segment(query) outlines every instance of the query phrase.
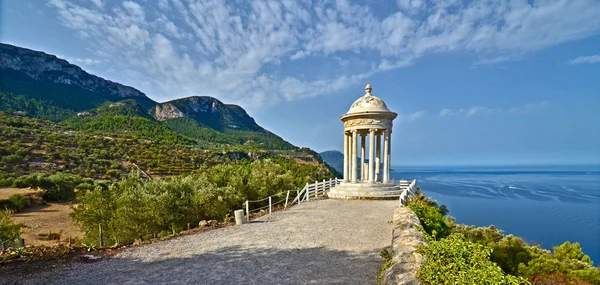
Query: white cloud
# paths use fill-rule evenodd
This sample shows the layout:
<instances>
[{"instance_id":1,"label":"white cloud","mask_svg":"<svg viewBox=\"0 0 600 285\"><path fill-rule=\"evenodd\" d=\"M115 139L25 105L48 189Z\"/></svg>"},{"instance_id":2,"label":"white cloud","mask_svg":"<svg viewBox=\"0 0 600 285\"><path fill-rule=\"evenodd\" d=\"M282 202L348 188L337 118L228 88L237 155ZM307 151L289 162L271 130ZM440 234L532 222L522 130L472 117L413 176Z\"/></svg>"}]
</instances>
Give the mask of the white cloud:
<instances>
[{"instance_id":1,"label":"white cloud","mask_svg":"<svg viewBox=\"0 0 600 285\"><path fill-rule=\"evenodd\" d=\"M496 114L519 113L531 113L541 111L549 107L551 105L546 101L539 102L531 103L525 105L507 108L494 108L482 106L473 106L469 108L465 109L463 108L454 110L446 108L442 109L439 113L439 117L444 117L461 116L470 117L482 115Z\"/></svg>"},{"instance_id":2,"label":"white cloud","mask_svg":"<svg viewBox=\"0 0 600 285\"><path fill-rule=\"evenodd\" d=\"M145 18L145 14L144 10L138 3L131 1L126 1L122 3L122 4L129 14L130 15L134 17L132 18L136 21L143 21Z\"/></svg>"},{"instance_id":3,"label":"white cloud","mask_svg":"<svg viewBox=\"0 0 600 285\"><path fill-rule=\"evenodd\" d=\"M97 65L103 62L102 60L89 58L85 58L69 57L65 56L57 55L57 57L64 59L73 64L82 65Z\"/></svg>"},{"instance_id":4,"label":"white cloud","mask_svg":"<svg viewBox=\"0 0 600 285\"><path fill-rule=\"evenodd\" d=\"M302 51L299 51L294 54L290 57L291 60L295 60L300 59L304 57L309 55L309 54L301 50Z\"/></svg>"},{"instance_id":5,"label":"white cloud","mask_svg":"<svg viewBox=\"0 0 600 285\"><path fill-rule=\"evenodd\" d=\"M418 120L424 116L426 112L424 110L420 110L420 111L415 112L407 115L406 118L410 121Z\"/></svg>"},{"instance_id":6,"label":"white cloud","mask_svg":"<svg viewBox=\"0 0 600 285\"><path fill-rule=\"evenodd\" d=\"M456 115L456 112L452 111L454 110L448 109L442 109L439 114L442 117L447 117L451 116Z\"/></svg>"},{"instance_id":7,"label":"white cloud","mask_svg":"<svg viewBox=\"0 0 600 285\"><path fill-rule=\"evenodd\" d=\"M332 1L244 1L237 3L213 0L175 0L145 1L144 6L128 0L107 10L103 1L95 0L95 5L81 6L79 1L49 0L49 5L55 9L62 24L77 32L99 56L106 56L123 78L112 78L138 87L160 101L194 95L208 95L249 107L256 107L325 94L357 85L376 73L408 66L429 53L463 52L475 55L480 65L522 58L528 54L554 45L600 33L600 21L595 20L600 13L600 3L596 0L542 0L530 5L527 0L497 1L449 1L397 0L398 11L385 11L386 15L377 14L369 7L344 0ZM294 76L280 71L306 62L317 65L322 72L301 72L307 76ZM498 111L481 107L462 110L462 114L471 116ZM448 116L461 112L448 109L439 115ZM330 68L337 72L326 72Z\"/></svg>"},{"instance_id":8,"label":"white cloud","mask_svg":"<svg viewBox=\"0 0 600 285\"><path fill-rule=\"evenodd\" d=\"M590 56L584 56L578 57L569 61L569 63L574 64L593 63L599 63L600 61L600 55L594 55Z\"/></svg>"},{"instance_id":9,"label":"white cloud","mask_svg":"<svg viewBox=\"0 0 600 285\"><path fill-rule=\"evenodd\" d=\"M99 8L104 8L105 2L104 4L103 0L91 0L91 2L92 2Z\"/></svg>"}]
</instances>

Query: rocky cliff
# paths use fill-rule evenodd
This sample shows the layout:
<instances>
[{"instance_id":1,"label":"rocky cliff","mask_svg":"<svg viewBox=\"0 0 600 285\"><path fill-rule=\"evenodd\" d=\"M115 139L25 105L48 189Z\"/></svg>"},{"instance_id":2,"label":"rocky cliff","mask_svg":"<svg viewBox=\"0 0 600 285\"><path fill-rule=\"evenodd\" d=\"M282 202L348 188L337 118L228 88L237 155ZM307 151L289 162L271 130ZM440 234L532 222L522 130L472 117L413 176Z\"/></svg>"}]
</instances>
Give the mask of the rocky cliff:
<instances>
[{"instance_id":1,"label":"rocky cliff","mask_svg":"<svg viewBox=\"0 0 600 285\"><path fill-rule=\"evenodd\" d=\"M343 173L344 155L342 152L335 150L331 150L329 151L325 151L320 153L321 156L326 163L340 173Z\"/></svg>"},{"instance_id":2,"label":"rocky cliff","mask_svg":"<svg viewBox=\"0 0 600 285\"><path fill-rule=\"evenodd\" d=\"M244 109L237 105L225 104L213 97L201 96L193 96L158 104L150 111L157 120L163 121L172 119L185 117L194 119L201 124L217 130L230 129L235 130L258 131L264 131L264 129L257 124L253 118L248 115Z\"/></svg>"},{"instance_id":3,"label":"rocky cliff","mask_svg":"<svg viewBox=\"0 0 600 285\"><path fill-rule=\"evenodd\" d=\"M132 97L146 97L146 95L137 89L104 79L86 72L78 66L71 64L67 61L46 53L0 43L0 70L5 71L17 71L35 80L50 80L57 83L79 86L93 92L97 92L110 96L123 98Z\"/></svg>"},{"instance_id":4,"label":"rocky cliff","mask_svg":"<svg viewBox=\"0 0 600 285\"><path fill-rule=\"evenodd\" d=\"M157 104L150 99L142 92L132 87L113 82L88 73L79 67L55 56L42 52L0 43L0 92L8 93L43 100L60 107L77 111L95 108L107 101L118 101L124 99L136 99L146 110Z\"/></svg>"}]
</instances>

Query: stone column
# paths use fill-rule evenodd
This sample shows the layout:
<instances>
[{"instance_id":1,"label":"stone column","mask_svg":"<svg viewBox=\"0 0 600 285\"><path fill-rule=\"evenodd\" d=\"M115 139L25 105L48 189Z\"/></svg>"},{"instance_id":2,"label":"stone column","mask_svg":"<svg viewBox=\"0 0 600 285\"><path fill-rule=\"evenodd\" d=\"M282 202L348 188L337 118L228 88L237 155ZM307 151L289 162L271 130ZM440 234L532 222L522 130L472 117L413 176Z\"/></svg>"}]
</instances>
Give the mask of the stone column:
<instances>
[{"instance_id":1,"label":"stone column","mask_svg":"<svg viewBox=\"0 0 600 285\"><path fill-rule=\"evenodd\" d=\"M379 131L376 136L376 150L375 169L375 181L381 181L381 173L380 169L381 161L381 132Z\"/></svg>"},{"instance_id":2,"label":"stone column","mask_svg":"<svg viewBox=\"0 0 600 285\"><path fill-rule=\"evenodd\" d=\"M348 173L348 155L349 157L348 150L348 135L344 130L344 159L343 178L344 182L348 182L349 178Z\"/></svg>"},{"instance_id":3,"label":"stone column","mask_svg":"<svg viewBox=\"0 0 600 285\"><path fill-rule=\"evenodd\" d=\"M352 136L351 140L352 144L351 149L352 154L351 156L352 174L351 181L355 183L356 181L357 183L357 165L356 161L357 159L357 134L356 130L352 130Z\"/></svg>"},{"instance_id":4,"label":"stone column","mask_svg":"<svg viewBox=\"0 0 600 285\"><path fill-rule=\"evenodd\" d=\"M368 181L371 183L375 182L374 181L374 170L375 160L374 156L375 140L375 129L370 129L369 140L370 140L369 147L369 170Z\"/></svg>"},{"instance_id":5,"label":"stone column","mask_svg":"<svg viewBox=\"0 0 600 285\"><path fill-rule=\"evenodd\" d=\"M365 159L365 146L366 136L365 132L360 134L361 138L361 157L360 172L361 174L360 181L363 182L367 180L364 174L365 173L364 169Z\"/></svg>"},{"instance_id":6,"label":"stone column","mask_svg":"<svg viewBox=\"0 0 600 285\"><path fill-rule=\"evenodd\" d=\"M388 137L388 143L389 147L388 148L387 159L388 163L387 168L387 174L388 180L391 180L390 171L391 173L391 159L392 141L392 130L389 130Z\"/></svg>"},{"instance_id":7,"label":"stone column","mask_svg":"<svg viewBox=\"0 0 600 285\"><path fill-rule=\"evenodd\" d=\"M389 151L389 130L386 129L384 132L384 149L383 154L384 152L383 163L383 180L382 180L384 183L389 181L389 171L388 173L389 157L388 155Z\"/></svg>"}]
</instances>

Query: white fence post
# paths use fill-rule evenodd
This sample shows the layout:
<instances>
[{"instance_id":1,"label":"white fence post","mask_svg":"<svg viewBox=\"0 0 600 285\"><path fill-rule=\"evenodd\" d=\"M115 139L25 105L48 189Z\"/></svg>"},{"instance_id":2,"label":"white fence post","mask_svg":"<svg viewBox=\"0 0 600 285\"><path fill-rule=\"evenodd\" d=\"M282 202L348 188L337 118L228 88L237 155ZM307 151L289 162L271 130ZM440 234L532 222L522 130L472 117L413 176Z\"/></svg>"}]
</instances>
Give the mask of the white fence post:
<instances>
[{"instance_id":1,"label":"white fence post","mask_svg":"<svg viewBox=\"0 0 600 285\"><path fill-rule=\"evenodd\" d=\"M307 202L309 202L310 197L309 196L309 191L310 193L309 188L308 181L307 183L305 197Z\"/></svg>"},{"instance_id":2,"label":"white fence post","mask_svg":"<svg viewBox=\"0 0 600 285\"><path fill-rule=\"evenodd\" d=\"M288 202L289 198L290 192L288 189L287 193L284 207L284 211L287 207Z\"/></svg>"},{"instance_id":3,"label":"white fence post","mask_svg":"<svg viewBox=\"0 0 600 285\"><path fill-rule=\"evenodd\" d=\"M314 197L316 198L318 194L318 190L319 182L317 181L315 181L315 193Z\"/></svg>"},{"instance_id":4,"label":"white fence post","mask_svg":"<svg viewBox=\"0 0 600 285\"><path fill-rule=\"evenodd\" d=\"M269 202L269 215L271 215L272 211L272 201L271 197L273 196L269 196L268 198Z\"/></svg>"},{"instance_id":5,"label":"white fence post","mask_svg":"<svg viewBox=\"0 0 600 285\"><path fill-rule=\"evenodd\" d=\"M306 182L305 191L305 199L308 203L309 197L309 184L310 183Z\"/></svg>"},{"instance_id":6,"label":"white fence post","mask_svg":"<svg viewBox=\"0 0 600 285\"><path fill-rule=\"evenodd\" d=\"M246 204L246 218L249 223L249 202L247 199Z\"/></svg>"}]
</instances>

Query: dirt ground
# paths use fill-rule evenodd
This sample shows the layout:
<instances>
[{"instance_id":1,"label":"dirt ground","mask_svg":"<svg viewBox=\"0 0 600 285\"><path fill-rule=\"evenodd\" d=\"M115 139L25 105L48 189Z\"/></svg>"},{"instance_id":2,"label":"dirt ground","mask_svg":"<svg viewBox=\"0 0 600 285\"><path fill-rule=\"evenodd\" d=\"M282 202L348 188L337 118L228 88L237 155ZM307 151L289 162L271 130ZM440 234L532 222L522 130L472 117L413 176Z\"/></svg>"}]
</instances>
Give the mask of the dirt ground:
<instances>
[{"instance_id":1,"label":"dirt ground","mask_svg":"<svg viewBox=\"0 0 600 285\"><path fill-rule=\"evenodd\" d=\"M15 194L18 194L26 196L27 195L34 195L37 191L33 189L29 188L0 188L0 200L4 200Z\"/></svg>"},{"instance_id":2,"label":"dirt ground","mask_svg":"<svg viewBox=\"0 0 600 285\"><path fill-rule=\"evenodd\" d=\"M23 230L22 237L25 241L25 245L53 245L59 242L58 240L48 241L40 240L38 237L39 234L45 234L52 232L61 234L60 241L68 241L69 237L76 238L83 238L83 233L77 225L73 223L70 214L72 211L70 203L49 203L47 204L37 204L23 209L19 212L13 215L15 222L22 223L28 226Z\"/></svg>"},{"instance_id":3,"label":"dirt ground","mask_svg":"<svg viewBox=\"0 0 600 285\"><path fill-rule=\"evenodd\" d=\"M42 204L38 201L34 201L32 206L23 208L17 213L13 214L15 222L24 224L28 227L23 229L21 237L24 239L26 245L54 245L62 241L67 242L70 238L83 238L83 233L77 225L73 223L70 214L72 212L71 203L52 203ZM37 190L29 188L0 188L0 200L8 199L11 195L18 194L26 196L34 196ZM39 239L39 234L47 234L51 232L61 234L60 240L52 240L48 241Z\"/></svg>"}]
</instances>

